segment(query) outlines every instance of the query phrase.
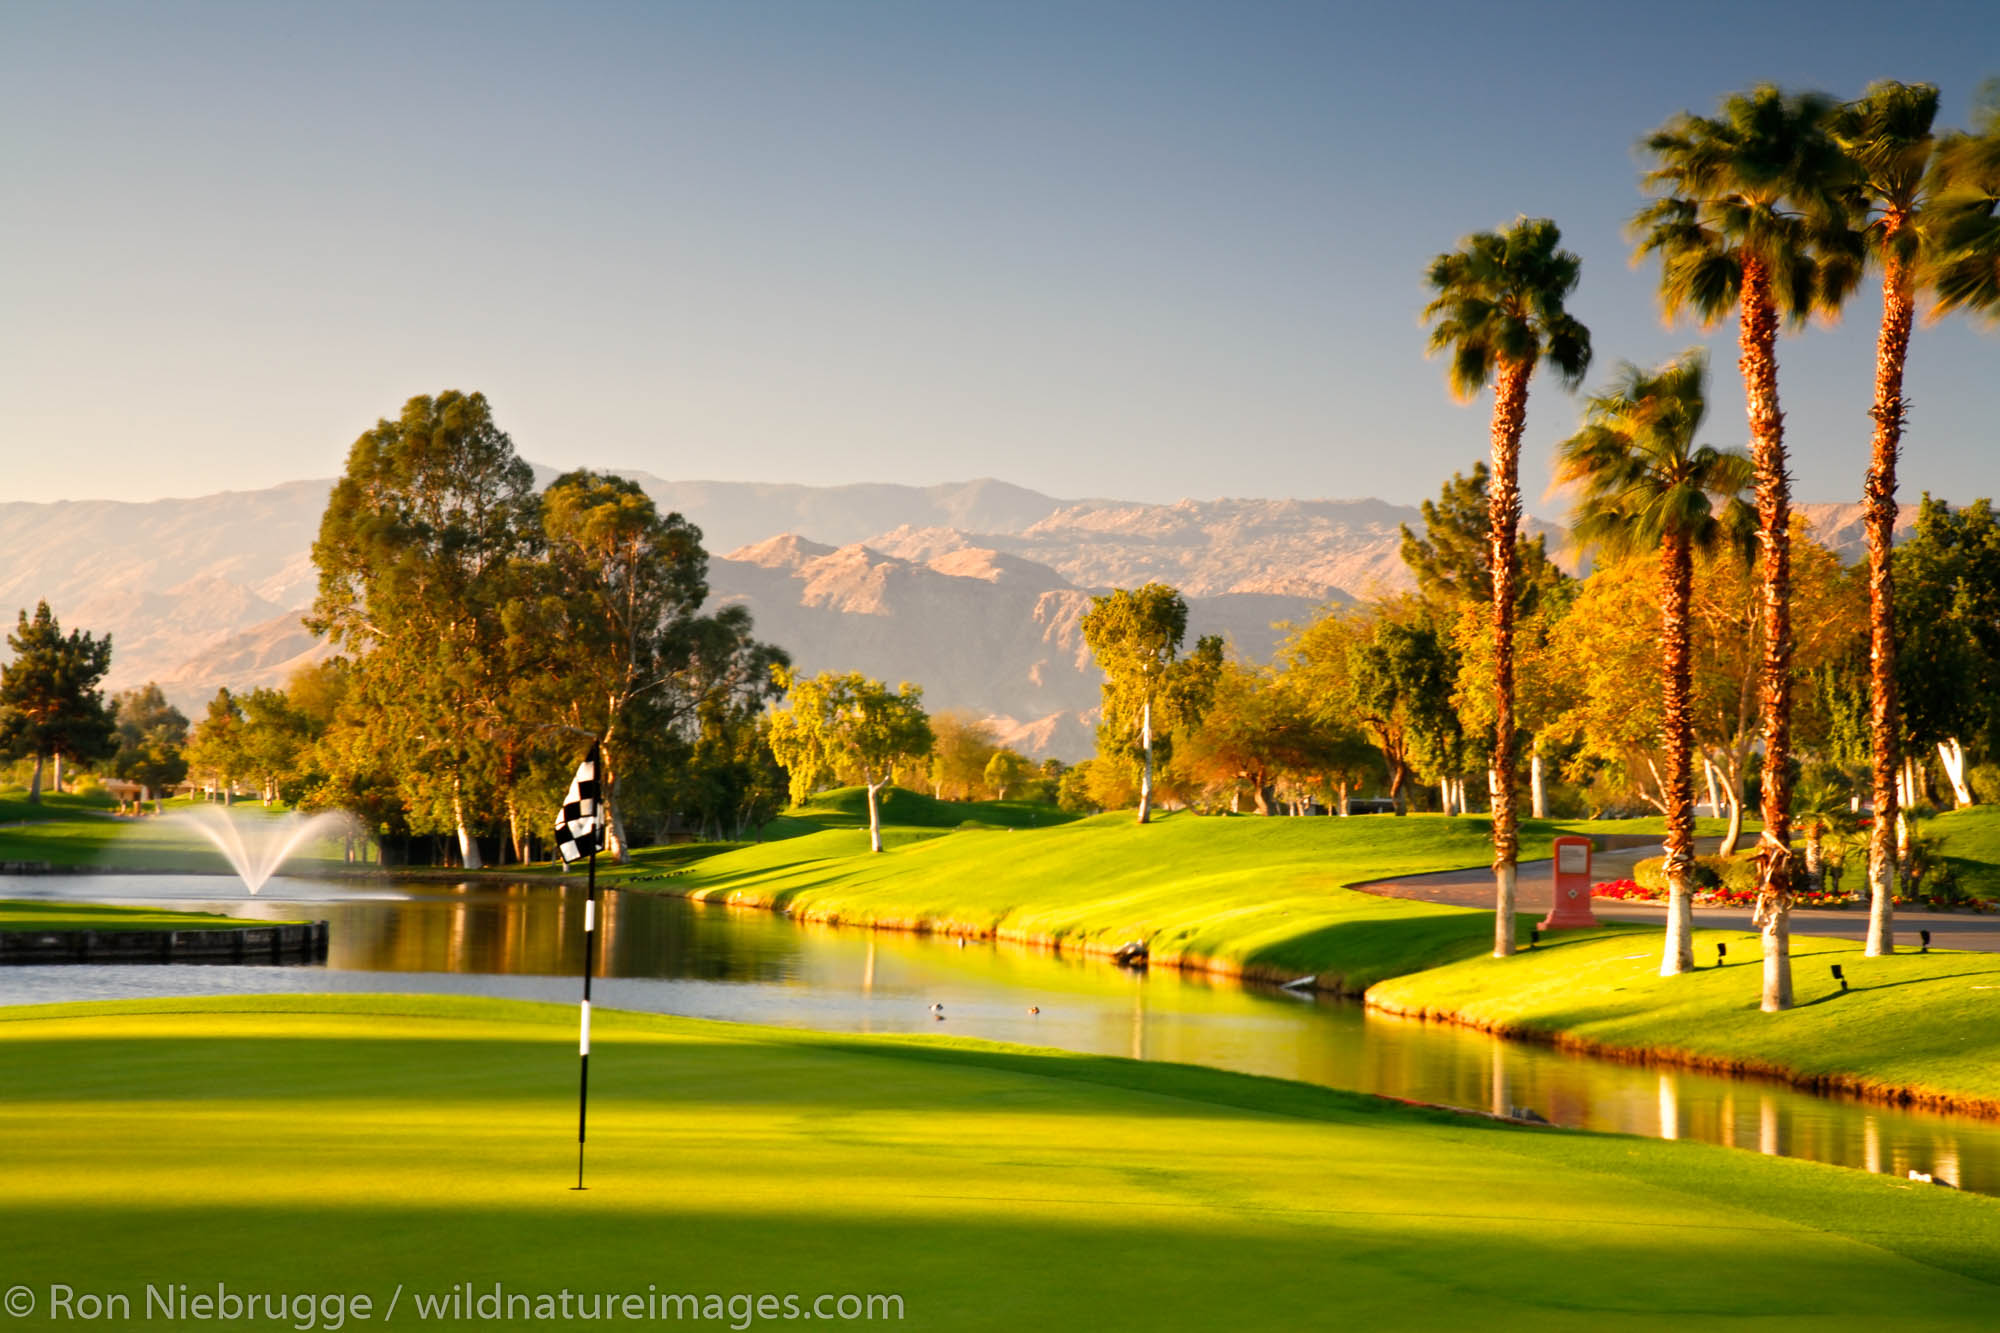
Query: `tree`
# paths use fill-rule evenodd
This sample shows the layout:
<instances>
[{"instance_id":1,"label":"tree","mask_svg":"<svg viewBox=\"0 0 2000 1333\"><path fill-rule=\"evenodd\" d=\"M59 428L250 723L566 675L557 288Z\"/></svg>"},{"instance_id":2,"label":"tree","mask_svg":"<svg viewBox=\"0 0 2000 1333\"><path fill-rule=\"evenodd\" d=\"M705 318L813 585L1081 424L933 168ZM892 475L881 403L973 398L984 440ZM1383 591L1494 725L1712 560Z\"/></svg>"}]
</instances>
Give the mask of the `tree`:
<instances>
[{"instance_id":1,"label":"tree","mask_svg":"<svg viewBox=\"0 0 2000 1333\"><path fill-rule=\"evenodd\" d=\"M2000 740L2000 522L1990 501L1981 500L1956 510L1926 494L1922 500L1914 533L1895 551L1897 668L1902 737L1914 752L1936 748L1961 805L1971 799L1963 774L1965 742L1991 747ZM1898 776L1906 789L1912 787L1913 756Z\"/></svg>"},{"instance_id":2,"label":"tree","mask_svg":"<svg viewBox=\"0 0 2000 1333\"><path fill-rule=\"evenodd\" d=\"M1452 707L1449 680L1438 696L1433 677L1452 663L1429 623L1429 608L1418 598L1404 597L1357 606L1333 606L1305 626L1296 628L1279 652L1287 689L1305 702L1315 724L1334 732L1358 727L1381 755L1387 794L1401 813L1405 787L1424 754L1443 747L1434 744Z\"/></svg>"},{"instance_id":3,"label":"tree","mask_svg":"<svg viewBox=\"0 0 2000 1333\"><path fill-rule=\"evenodd\" d=\"M1646 138L1643 146L1657 164L1644 179L1655 197L1633 221L1641 256L1657 254L1662 262L1660 298L1669 318L1687 309L1706 327L1735 309L1760 525L1764 637L1760 692L1764 755L1760 889L1755 919L1762 930L1764 963L1763 1009L1770 1013L1793 1005L1788 927L1792 885L1789 810L1793 776L1789 481L1777 382L1776 333L1781 317L1799 326L1814 314L1835 312L1860 277L1860 241L1848 223L1852 167L1827 129L1835 103L1819 93L1790 94L1766 86L1725 98L1718 117L1682 113Z\"/></svg>"},{"instance_id":4,"label":"tree","mask_svg":"<svg viewBox=\"0 0 2000 1333\"><path fill-rule=\"evenodd\" d=\"M959 800L971 799L986 780L986 771L998 749L994 731L981 715L967 710L949 710L931 717L933 737L928 774L933 796L938 799Z\"/></svg>"},{"instance_id":5,"label":"tree","mask_svg":"<svg viewBox=\"0 0 2000 1333\"><path fill-rule=\"evenodd\" d=\"M1659 748L1662 727L1656 646L1661 615L1656 559L1643 555L1626 561L1601 561L1554 632L1551 655L1569 667L1569 703L1548 730L1554 741L1578 747L1572 777L1609 764L1623 768L1626 788L1664 815L1666 804ZM1690 613L1694 737L1720 814L1726 800L1731 829L1724 839L1725 854L1733 851L1742 820L1742 801L1758 742L1757 689L1762 664L1760 596L1756 570L1734 550L1696 556ZM1792 594L1799 629L1794 665L1804 673L1846 661L1865 644L1865 591L1832 551L1810 539L1801 526L1793 535Z\"/></svg>"},{"instance_id":6,"label":"tree","mask_svg":"<svg viewBox=\"0 0 2000 1333\"><path fill-rule=\"evenodd\" d=\"M1098 766L1094 759L1086 759L1063 770L1056 780L1055 798L1058 808L1065 812L1081 814L1097 812L1105 807L1093 799L1091 785L1094 771Z\"/></svg>"},{"instance_id":7,"label":"tree","mask_svg":"<svg viewBox=\"0 0 2000 1333\"><path fill-rule=\"evenodd\" d=\"M1933 233L1935 248L1929 274L1938 314L1966 311L1981 315L1989 322L2000 317L2000 79L1990 80L1981 91L1971 132L1948 134L1938 148L1939 187L1934 205L1940 215Z\"/></svg>"},{"instance_id":8,"label":"tree","mask_svg":"<svg viewBox=\"0 0 2000 1333\"><path fill-rule=\"evenodd\" d=\"M15 632L7 638L15 656L0 672L0 748L13 757L32 756L35 765L27 799L32 803L40 802L44 761L54 758L54 789L62 790L62 761L109 757L116 749L115 722L98 686L111 665L111 636L96 637L76 629L65 635L46 601L41 601L32 619L22 609Z\"/></svg>"},{"instance_id":9,"label":"tree","mask_svg":"<svg viewBox=\"0 0 2000 1333\"><path fill-rule=\"evenodd\" d=\"M157 684L149 681L145 686L122 692L113 700L118 746L112 758L112 771L116 776L141 784L143 799L159 800L165 791L184 778L188 768L184 754L189 732L188 718L168 702Z\"/></svg>"},{"instance_id":10,"label":"tree","mask_svg":"<svg viewBox=\"0 0 2000 1333\"><path fill-rule=\"evenodd\" d=\"M473 825L480 796L482 729L514 682L506 667L504 614L520 590L520 564L533 557L538 540L532 469L518 457L482 394L448 393L410 398L397 421L383 420L356 440L324 513L312 554L320 574L318 596L306 623L351 656L367 706L349 714L368 729L376 751L391 755L410 803L431 808L456 833L462 865L471 870L482 865Z\"/></svg>"},{"instance_id":11,"label":"tree","mask_svg":"<svg viewBox=\"0 0 2000 1333\"><path fill-rule=\"evenodd\" d=\"M1492 596L1489 478L1488 464L1480 459L1469 474L1455 473L1441 488L1439 499L1420 504L1426 530L1420 537L1406 525L1401 526L1400 558L1416 579L1424 598L1455 607L1470 604L1490 609ZM1516 540L1517 616L1527 616L1574 581L1547 556L1545 535Z\"/></svg>"},{"instance_id":12,"label":"tree","mask_svg":"<svg viewBox=\"0 0 2000 1333\"><path fill-rule=\"evenodd\" d=\"M789 699L788 705L772 713L769 744L775 757L789 771L791 800L798 804L826 780L851 780L866 786L871 851L882 852L878 793L889 783L897 764L927 755L933 736L921 702L921 687L905 682L893 693L882 683L857 673L840 674L826 672L806 680L779 669L779 680Z\"/></svg>"},{"instance_id":13,"label":"tree","mask_svg":"<svg viewBox=\"0 0 2000 1333\"><path fill-rule=\"evenodd\" d=\"M1487 554L1494 649L1492 779L1494 866L1496 882L1495 956L1513 954L1518 842L1513 632L1518 600L1519 456L1530 378L1539 364L1550 365L1566 388L1580 382L1592 356L1588 331L1564 309L1579 279L1580 259L1560 246L1560 232L1552 220L1522 218L1502 233L1477 233L1433 261L1427 277L1435 295L1423 312L1430 325L1429 350L1450 352L1450 386L1455 397L1464 402L1493 384Z\"/></svg>"},{"instance_id":14,"label":"tree","mask_svg":"<svg viewBox=\"0 0 2000 1333\"><path fill-rule=\"evenodd\" d=\"M1177 749L1177 761L1204 782L1232 788L1248 786L1259 815L1276 814L1277 786L1283 780L1302 786L1318 783L1329 771L1341 768L1351 760L1341 732L1317 722L1306 703L1270 673L1226 662L1218 675L1210 707Z\"/></svg>"},{"instance_id":15,"label":"tree","mask_svg":"<svg viewBox=\"0 0 2000 1333\"><path fill-rule=\"evenodd\" d=\"M1667 832L1665 866L1671 898L1660 975L1676 975L1693 970L1692 903L1694 852L1693 716L1690 614L1695 554L1746 540L1754 523L1740 495L1753 476L1748 456L1695 443L1705 412L1706 358L1697 350L1652 373L1627 364L1609 390L1589 400L1584 427L1559 447L1558 480L1576 491L1572 530L1579 544L1618 556L1656 551L1661 607L1659 650Z\"/></svg>"},{"instance_id":16,"label":"tree","mask_svg":"<svg viewBox=\"0 0 2000 1333\"><path fill-rule=\"evenodd\" d=\"M1135 591L1122 589L1095 598L1082 621L1083 636L1106 679L1103 689L1103 710L1107 735L1117 746L1134 748L1140 761L1137 823L1149 823L1152 804L1156 733L1178 726L1190 725L1199 720L1221 663L1221 639L1209 635L1198 639L1195 651L1183 660L1178 655L1186 632L1187 606L1177 591L1163 584L1150 583Z\"/></svg>"},{"instance_id":17,"label":"tree","mask_svg":"<svg viewBox=\"0 0 2000 1333\"><path fill-rule=\"evenodd\" d=\"M551 483L541 500L542 525L551 571L561 592L565 677L574 694L577 727L601 738L608 851L622 863L630 854L617 791L628 760L628 736L634 706L668 692L684 680L707 591L707 556L700 544L700 531L676 513L662 515L636 481L586 470L567 473Z\"/></svg>"},{"instance_id":18,"label":"tree","mask_svg":"<svg viewBox=\"0 0 2000 1333\"><path fill-rule=\"evenodd\" d=\"M1892 561L1894 528L1898 517L1897 464L1907 406L1902 389L1917 294L1928 283L1931 261L1938 252L1942 209L1935 206L1941 178L1932 128L1939 101L1935 86L1882 81L1871 85L1862 98L1839 109L1833 124L1835 136L1854 163L1867 220L1862 232L1870 259L1881 269L1883 310L1878 335L1874 385L1872 454L1864 492L1870 594L1872 795L1876 817L1870 840L1869 877L1871 908L1866 953L1874 957L1892 952L1896 856L1892 824L1897 810L1898 749Z\"/></svg>"},{"instance_id":19,"label":"tree","mask_svg":"<svg viewBox=\"0 0 2000 1333\"><path fill-rule=\"evenodd\" d=\"M225 805L232 803L235 784L246 770L244 727L245 717L242 707L226 687L221 687L208 705L204 719L194 729L186 751L186 761L191 772L203 775L220 792Z\"/></svg>"},{"instance_id":20,"label":"tree","mask_svg":"<svg viewBox=\"0 0 2000 1333\"><path fill-rule=\"evenodd\" d=\"M1008 747L1000 747L993 752L983 771L982 783L996 800L1006 800L1010 791L1020 792L1023 787L1037 776L1037 767L1026 757Z\"/></svg>"}]
</instances>

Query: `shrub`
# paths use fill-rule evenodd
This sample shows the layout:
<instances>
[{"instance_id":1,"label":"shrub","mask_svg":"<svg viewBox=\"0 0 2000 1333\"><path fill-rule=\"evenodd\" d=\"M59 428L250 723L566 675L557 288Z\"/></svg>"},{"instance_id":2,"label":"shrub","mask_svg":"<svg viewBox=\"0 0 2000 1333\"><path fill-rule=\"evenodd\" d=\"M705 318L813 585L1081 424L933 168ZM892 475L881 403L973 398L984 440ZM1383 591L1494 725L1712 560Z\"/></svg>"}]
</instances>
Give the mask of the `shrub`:
<instances>
[{"instance_id":1,"label":"shrub","mask_svg":"<svg viewBox=\"0 0 2000 1333\"><path fill-rule=\"evenodd\" d=\"M1757 885L1757 866L1748 854L1733 857L1705 856L1697 858L1693 869L1692 886L1697 891L1755 892ZM1634 877L1641 887L1665 892L1668 888L1663 856L1640 861L1634 868Z\"/></svg>"}]
</instances>

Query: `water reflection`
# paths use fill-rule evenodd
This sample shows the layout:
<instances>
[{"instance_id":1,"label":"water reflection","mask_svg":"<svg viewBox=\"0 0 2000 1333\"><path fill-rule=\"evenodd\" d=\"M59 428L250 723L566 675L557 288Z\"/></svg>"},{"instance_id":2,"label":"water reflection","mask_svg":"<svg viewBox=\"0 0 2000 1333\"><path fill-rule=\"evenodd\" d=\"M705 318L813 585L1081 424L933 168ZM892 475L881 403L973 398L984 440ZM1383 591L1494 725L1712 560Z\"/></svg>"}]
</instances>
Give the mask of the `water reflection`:
<instances>
[{"instance_id":1,"label":"water reflection","mask_svg":"<svg viewBox=\"0 0 2000 1333\"><path fill-rule=\"evenodd\" d=\"M2000 1124L1816 1096L1774 1084L1600 1061L1440 1025L1367 1014L1351 1002L1236 986L1159 969L1148 975L1025 948L794 923L778 914L609 891L601 895L602 1004L723 1019L857 1032L938 1032L1089 1052L1198 1064L1505 1114L1525 1107L1560 1125L1703 1141L1903 1176L1914 1169L1973 1190L2000 1194ZM219 894L221 881L209 877L106 876L11 879L0 895L159 903L262 919L328 918L332 947L324 967L112 966L0 968L0 1003L248 991L415 990L574 1000L582 961L582 892L549 886L273 879L257 900Z\"/></svg>"}]
</instances>

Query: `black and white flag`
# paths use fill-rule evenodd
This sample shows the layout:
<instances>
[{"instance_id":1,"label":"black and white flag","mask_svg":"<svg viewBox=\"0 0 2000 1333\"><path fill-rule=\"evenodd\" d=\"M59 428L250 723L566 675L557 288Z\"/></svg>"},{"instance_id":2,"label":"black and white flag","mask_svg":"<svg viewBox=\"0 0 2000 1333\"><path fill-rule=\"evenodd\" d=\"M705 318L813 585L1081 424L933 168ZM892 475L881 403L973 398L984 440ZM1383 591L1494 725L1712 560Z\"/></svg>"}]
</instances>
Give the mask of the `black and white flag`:
<instances>
[{"instance_id":1,"label":"black and white flag","mask_svg":"<svg viewBox=\"0 0 2000 1333\"><path fill-rule=\"evenodd\" d=\"M600 749L595 743L577 770L555 822L555 841L557 850L564 863L573 863L603 849L603 841L599 818L600 787L599 783Z\"/></svg>"}]
</instances>

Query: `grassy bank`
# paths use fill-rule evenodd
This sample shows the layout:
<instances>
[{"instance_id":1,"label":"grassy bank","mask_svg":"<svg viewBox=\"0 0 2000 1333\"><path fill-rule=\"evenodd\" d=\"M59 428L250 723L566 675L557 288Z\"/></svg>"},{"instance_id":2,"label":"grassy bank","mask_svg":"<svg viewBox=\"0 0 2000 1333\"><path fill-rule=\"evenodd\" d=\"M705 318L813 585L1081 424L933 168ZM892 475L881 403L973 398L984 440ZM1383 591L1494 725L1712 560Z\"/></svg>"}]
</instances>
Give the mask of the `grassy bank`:
<instances>
[{"instance_id":1,"label":"grassy bank","mask_svg":"<svg viewBox=\"0 0 2000 1333\"><path fill-rule=\"evenodd\" d=\"M267 925L271 923L238 919L217 914L109 906L75 902L0 900L0 931L42 932L84 930L100 931L225 929Z\"/></svg>"},{"instance_id":2,"label":"grassy bank","mask_svg":"<svg viewBox=\"0 0 2000 1333\"><path fill-rule=\"evenodd\" d=\"M2000 901L2000 807L1972 806L1964 809L1944 813L1923 821L1922 832L1937 839L1940 852L1957 876L1961 886L1974 897Z\"/></svg>"},{"instance_id":3,"label":"grassy bank","mask_svg":"<svg viewBox=\"0 0 2000 1333\"><path fill-rule=\"evenodd\" d=\"M1937 954L1865 961L1857 945L1799 937L1795 943L1800 1009L1781 1017L1760 1014L1756 938L1745 934L1704 933L1697 952L1707 962L1726 941L1734 965L1675 980L1656 977L1660 930L1633 924L1562 937L1513 961L1491 959L1491 912L1379 897L1340 886L1395 875L1480 865L1489 855L1483 818L1209 819L1175 816L1141 829L1124 816L1105 816L1036 832L892 830L887 854L869 855L861 831L837 828L707 858L664 879L673 892L775 908L809 919L997 937L1105 953L1130 939L1147 939L1155 962L1284 981L1310 974L1394 1011L1455 1019L1488 1029L1602 1051L1789 1077L1804 1083L2000 1111L2000 960L1986 954ZM1544 855L1554 833L1604 825L1529 824L1522 856ZM1827 970L1838 961L1854 989L1840 996ZM1622 822L1613 832L1652 834L1645 821Z\"/></svg>"},{"instance_id":4,"label":"grassy bank","mask_svg":"<svg viewBox=\"0 0 2000 1333\"><path fill-rule=\"evenodd\" d=\"M1226 819L1169 815L1144 828L1115 813L1039 830L889 828L885 854L870 855L861 829L838 827L706 858L665 880L676 894L775 908L808 919L1016 940L1082 951L1109 952L1132 939L1148 940L1154 964L1197 966L1216 972L1287 980L1308 974L1357 992L1374 980L1450 961L1490 947L1491 914L1383 898L1338 887L1346 882L1478 864L1488 856L1489 825L1482 818ZM1546 855L1551 827L1534 825L1524 836L1524 855ZM631 873L645 878L643 855Z\"/></svg>"},{"instance_id":5,"label":"grassy bank","mask_svg":"<svg viewBox=\"0 0 2000 1333\"><path fill-rule=\"evenodd\" d=\"M40 1299L15 1328L47 1328L50 1284L142 1300L145 1282L237 1291L368 1293L377 1321L400 1283L399 1320L412 1323L418 1297L470 1281L476 1291L755 1294L895 1293L905 1328L1239 1327L1247 1311L1269 1327L1663 1329L1698 1319L1756 1319L1760 1327L1808 1329L1836 1321L1923 1329L1988 1327L2000 1277L2000 1201L1701 1145L1529 1130L1430 1113L1337 1092L1204 1070L932 1040L840 1037L601 1013L594 1045L590 1191L574 1193L574 1013L561 1008L419 997L269 997L0 1011L0 1167L10 1185L0 1229L8 1276ZM443 1318L425 1325L490 1328L490 1321Z\"/></svg>"},{"instance_id":6,"label":"grassy bank","mask_svg":"<svg viewBox=\"0 0 2000 1333\"><path fill-rule=\"evenodd\" d=\"M1368 1003L1393 1013L1443 1017L1507 1035L1535 1038L1586 1050L1640 1055L1697 1067L1778 1075L1806 1085L2000 1114L2000 954L1941 951L1866 959L1859 942L1804 936L1793 937L1796 1009L1771 1016L1759 1010L1761 963L1755 934L1698 930L1695 956L1706 965L1693 975L1658 977L1660 934L1567 934L1513 959L1476 958L1378 983L1368 991ZM1730 966L1714 967L1717 943L1727 945ZM1838 964L1850 985L1845 994L1830 973Z\"/></svg>"}]
</instances>

